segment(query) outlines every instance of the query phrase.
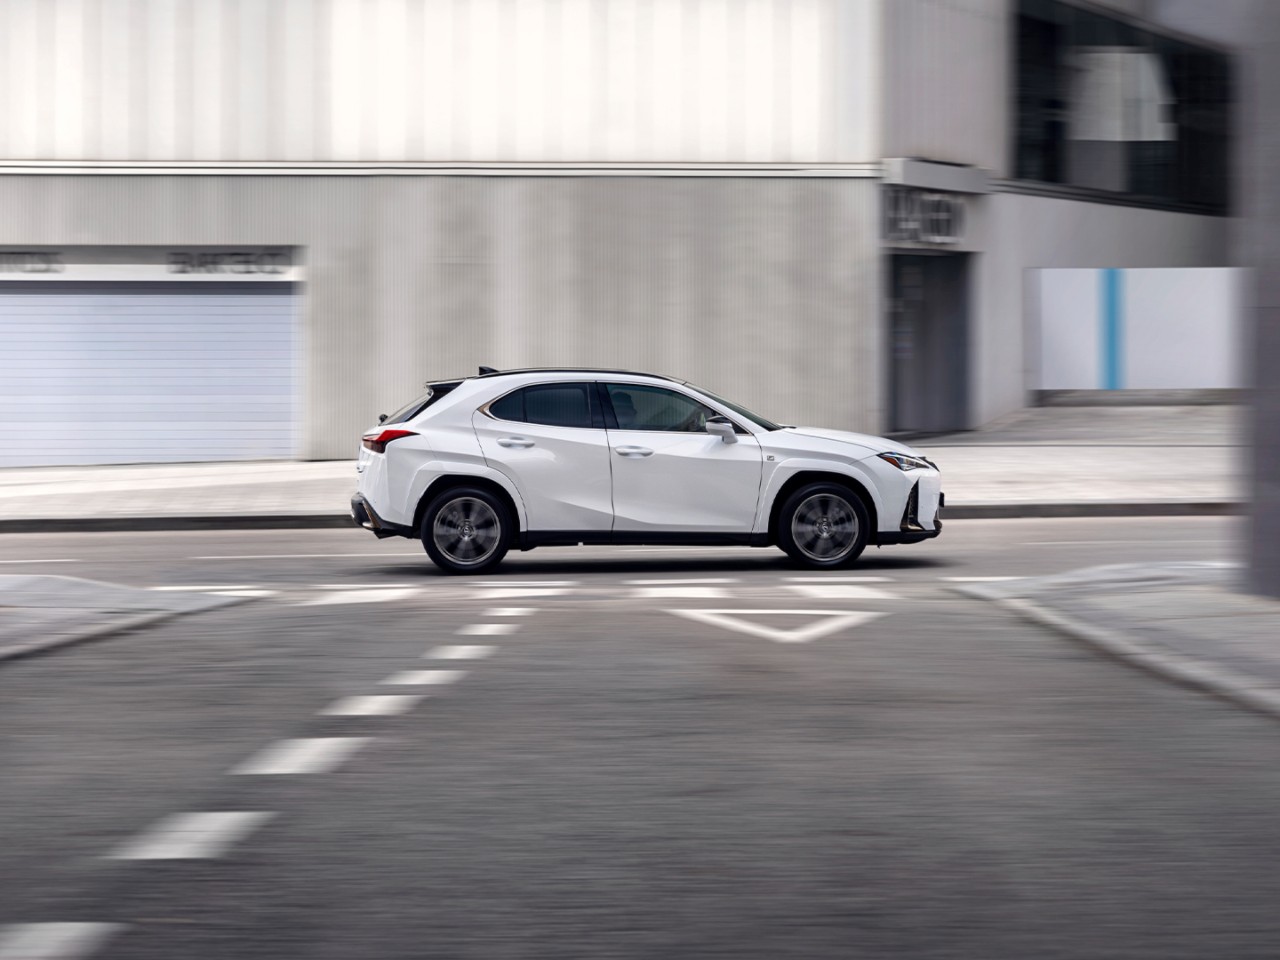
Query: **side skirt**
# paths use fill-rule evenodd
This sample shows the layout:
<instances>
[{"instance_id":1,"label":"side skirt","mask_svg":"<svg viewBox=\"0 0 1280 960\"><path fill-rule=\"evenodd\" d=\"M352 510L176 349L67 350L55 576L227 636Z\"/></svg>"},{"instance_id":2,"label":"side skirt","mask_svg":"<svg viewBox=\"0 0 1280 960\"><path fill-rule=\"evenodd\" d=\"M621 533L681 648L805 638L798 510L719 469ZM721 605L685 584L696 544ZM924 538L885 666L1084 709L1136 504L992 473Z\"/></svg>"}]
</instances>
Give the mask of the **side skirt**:
<instances>
[{"instance_id":1,"label":"side skirt","mask_svg":"<svg viewBox=\"0 0 1280 960\"><path fill-rule=\"evenodd\" d=\"M526 531L521 533L515 545L519 550L527 550L542 546L614 545L677 546L737 546L766 547L770 545L768 534L749 534L677 532L621 531Z\"/></svg>"}]
</instances>

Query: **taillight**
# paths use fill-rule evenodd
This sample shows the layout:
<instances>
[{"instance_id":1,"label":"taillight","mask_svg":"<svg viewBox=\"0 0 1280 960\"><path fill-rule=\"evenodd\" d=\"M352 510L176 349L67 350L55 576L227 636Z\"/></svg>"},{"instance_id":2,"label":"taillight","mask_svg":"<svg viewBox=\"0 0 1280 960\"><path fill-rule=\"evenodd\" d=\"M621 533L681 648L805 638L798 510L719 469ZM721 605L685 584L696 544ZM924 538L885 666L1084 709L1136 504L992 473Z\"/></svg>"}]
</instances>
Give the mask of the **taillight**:
<instances>
[{"instance_id":1,"label":"taillight","mask_svg":"<svg viewBox=\"0 0 1280 960\"><path fill-rule=\"evenodd\" d=\"M362 441L364 447L374 452L381 453L385 452L386 444L400 438L417 435L415 431L399 429L387 429L364 435Z\"/></svg>"}]
</instances>

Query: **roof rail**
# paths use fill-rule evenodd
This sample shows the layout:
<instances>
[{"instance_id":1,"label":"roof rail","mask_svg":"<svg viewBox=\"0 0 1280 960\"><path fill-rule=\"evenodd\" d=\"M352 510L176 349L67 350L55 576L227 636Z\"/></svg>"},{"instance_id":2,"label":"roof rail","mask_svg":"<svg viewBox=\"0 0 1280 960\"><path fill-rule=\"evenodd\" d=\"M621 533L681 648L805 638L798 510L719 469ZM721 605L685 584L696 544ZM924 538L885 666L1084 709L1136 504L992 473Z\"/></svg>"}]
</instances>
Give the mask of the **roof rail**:
<instances>
[{"instance_id":1,"label":"roof rail","mask_svg":"<svg viewBox=\"0 0 1280 960\"><path fill-rule=\"evenodd\" d=\"M479 376L485 378L490 377L534 373L580 373L603 374L618 374L651 377L671 382L683 382L671 377L640 371L620 369L567 366L553 366L551 367L535 367L503 370L499 371L482 367Z\"/></svg>"}]
</instances>

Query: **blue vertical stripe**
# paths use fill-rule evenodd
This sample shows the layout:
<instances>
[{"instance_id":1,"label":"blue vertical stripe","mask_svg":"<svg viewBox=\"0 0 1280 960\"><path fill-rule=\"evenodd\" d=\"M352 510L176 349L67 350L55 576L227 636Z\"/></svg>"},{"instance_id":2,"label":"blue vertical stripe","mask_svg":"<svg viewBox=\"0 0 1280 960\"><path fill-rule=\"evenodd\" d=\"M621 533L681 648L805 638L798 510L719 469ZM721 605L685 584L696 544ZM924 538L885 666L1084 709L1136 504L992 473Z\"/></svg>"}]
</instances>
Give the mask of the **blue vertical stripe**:
<instances>
[{"instance_id":1,"label":"blue vertical stripe","mask_svg":"<svg viewBox=\"0 0 1280 960\"><path fill-rule=\"evenodd\" d=\"M1123 327L1122 304L1122 270L1113 268L1100 270L1101 304L1101 388L1111 390L1121 389L1123 383Z\"/></svg>"}]
</instances>

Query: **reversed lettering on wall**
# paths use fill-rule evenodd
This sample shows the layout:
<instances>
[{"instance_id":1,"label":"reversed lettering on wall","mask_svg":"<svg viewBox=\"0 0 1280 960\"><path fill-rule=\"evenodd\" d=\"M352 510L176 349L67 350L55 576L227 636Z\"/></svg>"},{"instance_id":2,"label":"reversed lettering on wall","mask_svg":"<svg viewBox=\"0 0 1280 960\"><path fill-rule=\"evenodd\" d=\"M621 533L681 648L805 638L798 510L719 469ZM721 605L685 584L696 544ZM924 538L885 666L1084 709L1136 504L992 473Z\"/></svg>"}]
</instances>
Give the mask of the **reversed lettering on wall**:
<instances>
[{"instance_id":1,"label":"reversed lettering on wall","mask_svg":"<svg viewBox=\"0 0 1280 960\"><path fill-rule=\"evenodd\" d=\"M965 205L962 197L955 194L927 191L917 188L890 184L884 191L885 214L884 239L891 243L955 244L962 240L965 224Z\"/></svg>"},{"instance_id":2,"label":"reversed lettering on wall","mask_svg":"<svg viewBox=\"0 0 1280 960\"><path fill-rule=\"evenodd\" d=\"M279 251L243 251L221 252L193 251L170 251L168 258L168 272L175 274L282 274L291 266L287 254Z\"/></svg>"},{"instance_id":3,"label":"reversed lettering on wall","mask_svg":"<svg viewBox=\"0 0 1280 960\"><path fill-rule=\"evenodd\" d=\"M61 273L66 269L60 253L45 251L0 251L0 273L42 274Z\"/></svg>"}]
</instances>

